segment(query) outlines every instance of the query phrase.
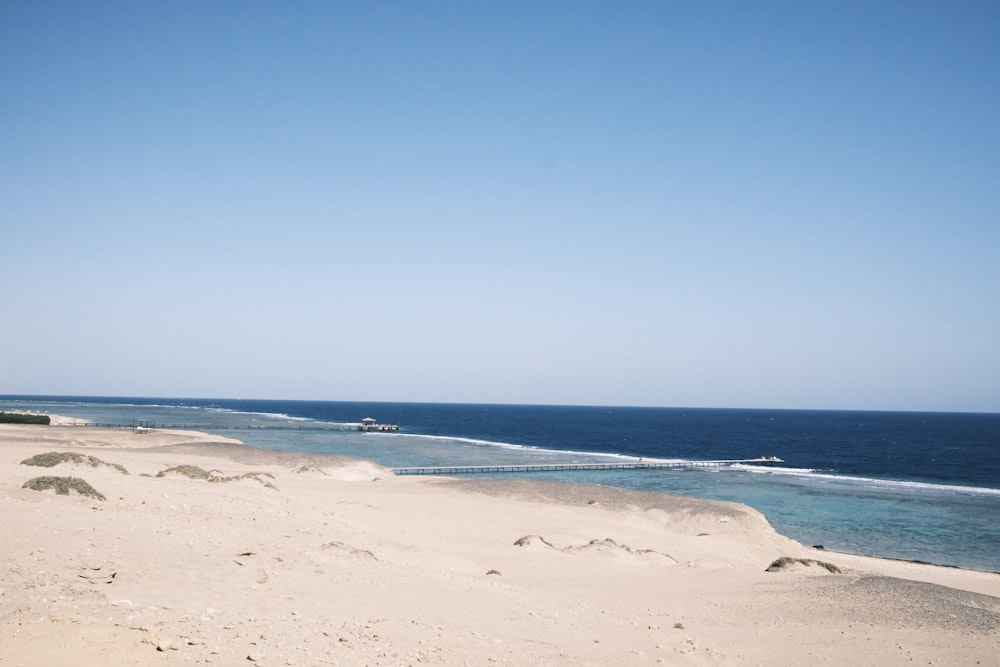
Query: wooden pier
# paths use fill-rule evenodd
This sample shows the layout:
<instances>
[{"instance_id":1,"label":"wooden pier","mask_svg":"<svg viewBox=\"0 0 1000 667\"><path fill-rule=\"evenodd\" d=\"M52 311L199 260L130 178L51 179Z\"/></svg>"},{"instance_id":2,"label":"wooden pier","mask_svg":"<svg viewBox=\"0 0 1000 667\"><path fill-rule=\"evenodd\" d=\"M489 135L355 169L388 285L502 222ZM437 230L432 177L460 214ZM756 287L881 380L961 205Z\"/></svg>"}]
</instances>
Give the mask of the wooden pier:
<instances>
[{"instance_id":1,"label":"wooden pier","mask_svg":"<svg viewBox=\"0 0 1000 667\"><path fill-rule=\"evenodd\" d=\"M482 465L444 466L398 467L389 469L396 475L449 475L549 472L627 470L702 468L722 467L737 464L768 464L779 463L783 461L775 457L760 457L751 459L660 462L610 462Z\"/></svg>"}]
</instances>

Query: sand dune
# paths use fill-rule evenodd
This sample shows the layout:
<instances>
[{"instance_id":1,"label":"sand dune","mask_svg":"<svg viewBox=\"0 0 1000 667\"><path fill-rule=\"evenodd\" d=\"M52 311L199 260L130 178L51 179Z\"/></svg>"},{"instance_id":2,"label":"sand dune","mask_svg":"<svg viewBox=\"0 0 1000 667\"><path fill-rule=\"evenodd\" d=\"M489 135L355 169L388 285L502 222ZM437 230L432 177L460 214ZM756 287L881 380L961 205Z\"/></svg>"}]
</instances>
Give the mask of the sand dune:
<instances>
[{"instance_id":1,"label":"sand dune","mask_svg":"<svg viewBox=\"0 0 1000 667\"><path fill-rule=\"evenodd\" d=\"M777 534L758 512L740 505L598 487L514 481L399 478L367 461L262 450L205 434L158 431L147 434L79 427L3 425L0 429L0 665L167 665L171 664L364 665L645 665L799 665L994 664L1000 649L1000 575L853 556L805 548ZM107 499L22 488L24 483L41 475L82 478ZM20 464L34 454L69 451L123 467L65 462L48 469ZM783 555L796 560L770 573L767 567ZM842 574L803 560L835 564Z\"/></svg>"}]
</instances>

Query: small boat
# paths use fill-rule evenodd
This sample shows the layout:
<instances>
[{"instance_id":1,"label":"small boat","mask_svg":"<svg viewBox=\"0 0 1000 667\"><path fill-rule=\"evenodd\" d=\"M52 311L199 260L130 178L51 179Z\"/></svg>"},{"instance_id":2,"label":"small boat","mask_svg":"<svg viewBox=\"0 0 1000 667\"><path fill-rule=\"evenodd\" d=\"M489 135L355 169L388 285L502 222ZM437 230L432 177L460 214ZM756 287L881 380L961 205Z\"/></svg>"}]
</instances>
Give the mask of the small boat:
<instances>
[{"instance_id":1,"label":"small boat","mask_svg":"<svg viewBox=\"0 0 1000 667\"><path fill-rule=\"evenodd\" d=\"M399 429L398 425L390 424L380 424L373 418L368 417L361 420L357 430L364 432L391 432L398 431Z\"/></svg>"}]
</instances>

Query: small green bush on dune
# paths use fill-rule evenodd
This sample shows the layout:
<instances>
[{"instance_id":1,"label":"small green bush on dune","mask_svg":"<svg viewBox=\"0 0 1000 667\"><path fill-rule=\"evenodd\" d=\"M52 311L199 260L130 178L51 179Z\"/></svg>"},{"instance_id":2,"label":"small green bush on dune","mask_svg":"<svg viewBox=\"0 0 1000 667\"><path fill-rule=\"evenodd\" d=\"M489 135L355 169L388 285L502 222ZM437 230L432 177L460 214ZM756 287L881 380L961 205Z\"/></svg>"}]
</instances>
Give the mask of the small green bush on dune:
<instances>
[{"instance_id":1,"label":"small green bush on dune","mask_svg":"<svg viewBox=\"0 0 1000 667\"><path fill-rule=\"evenodd\" d=\"M184 464L162 470L156 474L156 477L164 477L170 473L175 473L183 475L192 479L197 479L209 481L216 478L216 475L197 466Z\"/></svg>"},{"instance_id":2,"label":"small green bush on dune","mask_svg":"<svg viewBox=\"0 0 1000 667\"><path fill-rule=\"evenodd\" d=\"M33 424L50 425L51 421L50 416L45 415L14 413L0 412L0 423L17 424Z\"/></svg>"},{"instance_id":3,"label":"small green bush on dune","mask_svg":"<svg viewBox=\"0 0 1000 667\"><path fill-rule=\"evenodd\" d=\"M72 477L43 476L31 479L24 483L22 488L26 488L38 491L42 491L53 489L58 495L69 495L70 489L81 495L94 498L100 500L106 500L105 496L96 490L88 483L83 479Z\"/></svg>"},{"instance_id":4,"label":"small green bush on dune","mask_svg":"<svg viewBox=\"0 0 1000 667\"><path fill-rule=\"evenodd\" d=\"M244 479L252 479L259 482L268 488L277 489L274 485L265 478L274 479L274 476L269 473L263 472L250 472L239 475L231 476L225 476L217 471L207 471L202 468L193 465L183 464L166 469L157 473L156 477L164 477L170 473L175 473L183 475L193 479L197 479L212 482L227 482L236 481Z\"/></svg>"},{"instance_id":5,"label":"small green bush on dune","mask_svg":"<svg viewBox=\"0 0 1000 667\"><path fill-rule=\"evenodd\" d=\"M824 561L820 561L812 559L796 558L785 556L772 562L766 570L768 572L777 572L797 564L808 566L816 566L821 567L834 574L842 574L840 568L833 564Z\"/></svg>"},{"instance_id":6,"label":"small green bush on dune","mask_svg":"<svg viewBox=\"0 0 1000 667\"><path fill-rule=\"evenodd\" d=\"M88 465L92 467L105 466L113 467L124 474L128 474L127 468L119 464L109 463L95 457L72 452L46 452L48 453L37 454L20 462L23 465L27 465L45 467L52 467L65 462L69 462Z\"/></svg>"}]
</instances>

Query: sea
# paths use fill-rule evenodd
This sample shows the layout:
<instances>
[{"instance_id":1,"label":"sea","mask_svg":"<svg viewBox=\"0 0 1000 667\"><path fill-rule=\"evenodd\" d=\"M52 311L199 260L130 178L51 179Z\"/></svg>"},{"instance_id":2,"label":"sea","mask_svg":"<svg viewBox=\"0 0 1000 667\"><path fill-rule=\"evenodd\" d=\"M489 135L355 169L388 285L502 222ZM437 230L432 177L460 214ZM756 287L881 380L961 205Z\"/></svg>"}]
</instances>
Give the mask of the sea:
<instances>
[{"instance_id":1,"label":"sea","mask_svg":"<svg viewBox=\"0 0 1000 667\"><path fill-rule=\"evenodd\" d=\"M1000 414L897 412L451 404L164 398L43 396L0 396L0 411L29 410L85 419L96 425L130 428L140 421L156 428L194 429L233 438L261 448L356 457L388 467L726 460L777 457L782 462L768 465L736 464L705 468L570 471L473 475L585 483L738 502L760 510L778 532L805 545L859 554L1000 572ZM400 426L397 432L362 433L356 428L363 418Z\"/></svg>"}]
</instances>

